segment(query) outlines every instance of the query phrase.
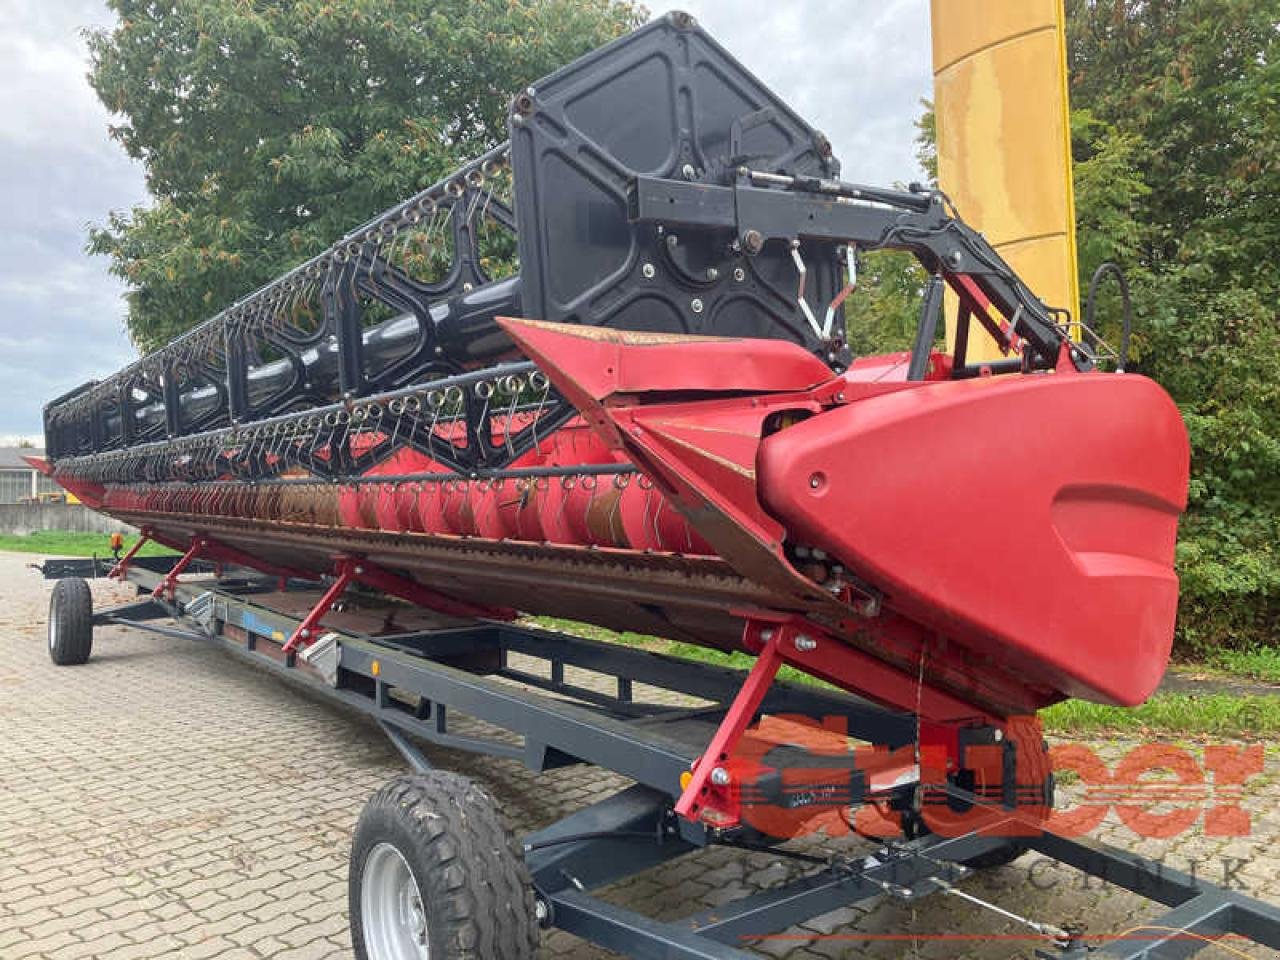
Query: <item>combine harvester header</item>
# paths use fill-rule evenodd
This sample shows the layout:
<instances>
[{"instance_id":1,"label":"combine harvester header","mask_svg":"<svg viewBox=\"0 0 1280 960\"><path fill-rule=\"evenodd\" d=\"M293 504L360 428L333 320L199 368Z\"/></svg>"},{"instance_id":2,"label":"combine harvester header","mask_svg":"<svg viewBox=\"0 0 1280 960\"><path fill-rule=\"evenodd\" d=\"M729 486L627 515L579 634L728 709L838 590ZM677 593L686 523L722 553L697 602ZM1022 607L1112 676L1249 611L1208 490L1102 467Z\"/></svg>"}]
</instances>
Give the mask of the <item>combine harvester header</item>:
<instances>
[{"instance_id":1,"label":"combine harvester header","mask_svg":"<svg viewBox=\"0 0 1280 960\"><path fill-rule=\"evenodd\" d=\"M733 750L761 712L844 713L863 739L943 749L950 791L987 787L967 749L1001 743L1019 784L996 790L1002 812L1044 818L1052 788L1034 711L1067 696L1134 705L1151 694L1167 665L1177 600L1173 545L1189 479L1187 436L1174 404L1153 381L1099 369L1116 357L1037 296L937 190L874 188L844 181L829 144L683 14L670 14L534 83L512 101L509 141L354 231L326 251L123 371L62 396L44 408L49 471L68 491L184 555L159 573L126 560L116 572L148 588L147 611L175 613L276 668L303 673L397 729L458 746L442 719L449 705L525 735L529 763L594 762L634 777L643 791L595 812L592 828L531 859L541 918L636 956L741 956L694 946L738 936L743 924L641 928L555 878L569 860L608 879L587 834L652 817L678 835L661 854L629 854L619 869L638 869L708 842L743 842L745 794L732 773ZM909 250L927 272L914 348L901 354L854 357L846 340L843 304L855 291L858 256L881 249ZM550 615L757 655L746 676L530 630L512 623L522 612ZM336 600L355 585L419 607L436 627L414 633L334 627ZM547 657L550 677L517 679L585 702L510 700L508 652ZM698 695L718 706L674 719L633 700L633 679ZM264 574L251 600L218 582L179 579L198 560ZM877 786L896 810L918 816L918 764ZM760 926L840 898L827 889L741 915ZM616 699L565 683L565 662L617 676ZM855 696L800 691L774 682L786 663ZM941 350L943 290L959 304L954 346ZM990 859L992 837L969 837L948 862ZM56 660L87 658L89 645L50 630ZM353 891L380 869L358 838ZM378 936L366 908L352 909L358 947ZM99 614L98 622L143 622L140 610ZM1095 870L1097 853L1053 852ZM861 867L868 894L893 890ZM911 859L921 877L944 855ZM1026 848L1001 840L1000 857Z\"/></svg>"},{"instance_id":2,"label":"combine harvester header","mask_svg":"<svg viewBox=\"0 0 1280 960\"><path fill-rule=\"evenodd\" d=\"M55 476L79 497L181 550L203 537L280 568L331 575L337 554L362 554L477 612L500 594L506 606L731 648L742 641L742 611L753 607L803 619L901 683L838 682L901 708L913 702L918 664L942 701L936 720L1008 716L1072 695L1131 705L1147 697L1164 671L1176 605L1172 542L1186 490L1187 446L1175 406L1147 379L1094 373L1095 358L935 191L878 189L842 182L828 142L678 14L603 48L519 94L510 113L512 139L156 353L46 407L47 445ZM872 249L910 250L930 274L916 346L910 355L850 358L841 307L855 280L841 266ZM1001 348L1002 360L970 364L964 342L948 355L934 348L943 284ZM492 278L516 253L519 273Z\"/></svg>"}]
</instances>

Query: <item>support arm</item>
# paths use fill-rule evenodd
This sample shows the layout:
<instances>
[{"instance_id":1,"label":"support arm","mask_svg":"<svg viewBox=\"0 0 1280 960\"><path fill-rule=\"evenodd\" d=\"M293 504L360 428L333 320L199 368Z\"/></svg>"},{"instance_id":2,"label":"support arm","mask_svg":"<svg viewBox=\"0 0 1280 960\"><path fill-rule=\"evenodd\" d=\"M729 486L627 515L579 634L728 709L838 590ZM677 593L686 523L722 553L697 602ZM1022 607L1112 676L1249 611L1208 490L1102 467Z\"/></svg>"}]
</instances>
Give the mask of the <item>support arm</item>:
<instances>
[{"instance_id":1,"label":"support arm","mask_svg":"<svg viewBox=\"0 0 1280 960\"><path fill-rule=\"evenodd\" d=\"M628 196L631 221L733 233L745 254L756 255L771 241L849 242L864 250L895 249L912 252L928 272L941 276L976 317L990 304L1008 320L1007 327L991 330L1003 350L1016 349L1015 335L1027 342L1026 360L1031 368L1054 369L1063 343L1071 343L1067 332L982 235L959 220L939 192L885 190L813 178L768 177L771 187L751 186L747 181L725 186L640 176L633 178ZM1089 369L1093 363L1081 345L1071 344L1078 369ZM740 171L746 181L762 180L760 173Z\"/></svg>"},{"instance_id":2,"label":"support arm","mask_svg":"<svg viewBox=\"0 0 1280 960\"><path fill-rule=\"evenodd\" d=\"M126 553L117 562L108 573L107 578L124 579L129 564L145 544L152 539L152 530L148 527L143 527L139 537Z\"/></svg>"}]
</instances>

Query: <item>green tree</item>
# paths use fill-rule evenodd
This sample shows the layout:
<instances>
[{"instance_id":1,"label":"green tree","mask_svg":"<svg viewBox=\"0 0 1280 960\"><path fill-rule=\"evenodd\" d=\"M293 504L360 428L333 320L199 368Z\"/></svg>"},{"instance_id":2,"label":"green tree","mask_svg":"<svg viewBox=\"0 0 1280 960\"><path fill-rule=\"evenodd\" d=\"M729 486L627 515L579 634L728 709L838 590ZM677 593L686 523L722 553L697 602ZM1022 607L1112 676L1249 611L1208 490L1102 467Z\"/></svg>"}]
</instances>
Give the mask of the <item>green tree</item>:
<instances>
[{"instance_id":1,"label":"green tree","mask_svg":"<svg viewBox=\"0 0 1280 960\"><path fill-rule=\"evenodd\" d=\"M1122 263L1135 290L1137 368L1161 381L1179 404L1193 441L1191 504L1181 529L1178 566L1182 581L1179 639L1182 650L1276 642L1280 627L1280 278L1271 259L1280 235L1280 0L1068 0L1068 32L1082 281L1105 259Z\"/></svg>"},{"instance_id":2,"label":"green tree","mask_svg":"<svg viewBox=\"0 0 1280 960\"><path fill-rule=\"evenodd\" d=\"M140 350L154 348L342 236L346 231L504 139L506 107L515 91L642 22L644 10L623 0L198 0L109 0L119 25L89 34L92 86L119 121L110 132L145 167L151 204L112 216L90 232L89 250L111 257L111 269L129 284L127 329Z\"/></svg>"},{"instance_id":3,"label":"green tree","mask_svg":"<svg viewBox=\"0 0 1280 960\"><path fill-rule=\"evenodd\" d=\"M921 312L921 300L929 277L913 255L902 251L885 250L866 253L860 256L857 291L846 301L846 325L848 341L855 355L902 351L911 348ZM916 122L916 157L930 184L936 184L937 173L935 116L932 102L921 99L923 112Z\"/></svg>"},{"instance_id":4,"label":"green tree","mask_svg":"<svg viewBox=\"0 0 1280 960\"><path fill-rule=\"evenodd\" d=\"M1132 284L1136 316L1132 354L1137 368L1168 388L1183 413L1193 445L1190 504L1179 534L1178 569L1183 584L1177 646L1185 654L1225 645L1275 644L1280 636L1280 292L1280 275L1271 258L1280 240L1280 0L1067 0L1067 21L1079 258L1082 291L1101 262L1119 262ZM880 253L850 308L850 338L856 349L905 350L916 321L921 276L906 257ZM1118 342L1120 307L1110 287L1100 290L1097 312L1105 339ZM932 112L927 105L919 126L918 157L926 169L935 161Z\"/></svg>"}]
</instances>

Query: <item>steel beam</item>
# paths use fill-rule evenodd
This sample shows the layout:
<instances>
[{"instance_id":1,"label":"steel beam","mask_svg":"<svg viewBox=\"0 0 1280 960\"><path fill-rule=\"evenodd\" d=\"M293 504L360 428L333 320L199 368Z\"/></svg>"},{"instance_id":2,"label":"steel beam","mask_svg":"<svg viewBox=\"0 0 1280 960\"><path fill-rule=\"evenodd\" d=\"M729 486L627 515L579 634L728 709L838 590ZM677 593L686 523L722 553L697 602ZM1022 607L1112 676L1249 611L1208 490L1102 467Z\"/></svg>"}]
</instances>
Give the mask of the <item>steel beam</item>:
<instances>
[{"instance_id":1,"label":"steel beam","mask_svg":"<svg viewBox=\"0 0 1280 960\"><path fill-rule=\"evenodd\" d=\"M553 923L558 927L606 948L640 960L756 960L754 955L718 942L675 924L656 921L635 912L603 901L570 887L559 891L548 898L552 908Z\"/></svg>"},{"instance_id":2,"label":"steel beam","mask_svg":"<svg viewBox=\"0 0 1280 960\"><path fill-rule=\"evenodd\" d=\"M666 794L641 785L635 785L559 820L523 839L526 863L538 889L545 894L571 887L582 890L590 890L636 874L695 850L697 846L683 839L668 821L670 799Z\"/></svg>"}]
</instances>

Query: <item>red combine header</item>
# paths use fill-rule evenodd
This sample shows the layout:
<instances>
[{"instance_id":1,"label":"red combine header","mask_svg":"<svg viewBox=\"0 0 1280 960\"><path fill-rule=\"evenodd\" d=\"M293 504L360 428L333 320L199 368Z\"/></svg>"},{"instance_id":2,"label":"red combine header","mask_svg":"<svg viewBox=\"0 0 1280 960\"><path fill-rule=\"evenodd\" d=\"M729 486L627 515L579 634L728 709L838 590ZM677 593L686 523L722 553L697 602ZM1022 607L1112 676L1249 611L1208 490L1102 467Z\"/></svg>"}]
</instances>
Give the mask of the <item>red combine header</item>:
<instances>
[{"instance_id":1,"label":"red combine header","mask_svg":"<svg viewBox=\"0 0 1280 960\"><path fill-rule=\"evenodd\" d=\"M758 716L781 711L860 718L854 737L916 751L916 757L877 774L882 807L920 819L921 749L940 750L942 788L998 796L1001 815L1044 820L1052 789L1034 711L1066 697L1135 705L1151 694L1166 668L1178 599L1173 546L1187 491L1188 443L1176 406L1154 382L1106 370L1106 348L1063 311L1047 308L937 190L873 188L843 181L829 144L683 15L669 15L541 80L513 100L509 142L346 236L328 250L158 351L45 407L47 468L70 493L184 555L156 572L127 556L115 574L138 578L152 604L284 669L304 671L399 730L454 745L442 720L445 703L523 734L542 764L589 761L628 773L652 794L642 808L695 846L747 827L734 753ZM843 310L864 253L909 250L927 274L914 349L898 354L852 357ZM756 655L754 669L730 682L706 665L653 659L518 625L521 614L548 615ZM680 736L658 742L624 724L660 716L637 708L632 681L674 688L719 705L683 718ZM1001 352L1000 361L971 361L967 321L951 349L939 343L944 288ZM564 726L565 704L513 705L495 675L579 699L601 715ZM578 932L608 927L561 883L540 902ZM566 662L616 676L617 696L604 699L564 680ZM227 566L260 574L257 599L222 602ZM775 683L783 664L824 680L852 697ZM948 854L951 864L990 858L991 836ZM512 670L508 654L549 659L548 677ZM344 597L373 620L344 628L334 606ZM405 633L406 600L429 624ZM618 949L640 949L615 932L595 938ZM996 854L1013 857L1027 845L1001 838ZM206 564L224 580L181 579ZM981 744L1007 759L975 760ZM995 781L1016 770L1012 794Z\"/></svg>"}]
</instances>

